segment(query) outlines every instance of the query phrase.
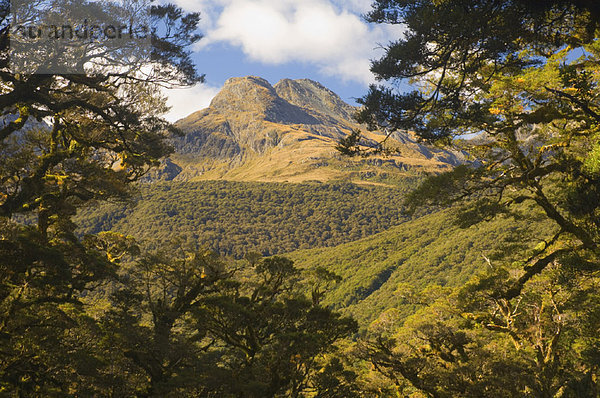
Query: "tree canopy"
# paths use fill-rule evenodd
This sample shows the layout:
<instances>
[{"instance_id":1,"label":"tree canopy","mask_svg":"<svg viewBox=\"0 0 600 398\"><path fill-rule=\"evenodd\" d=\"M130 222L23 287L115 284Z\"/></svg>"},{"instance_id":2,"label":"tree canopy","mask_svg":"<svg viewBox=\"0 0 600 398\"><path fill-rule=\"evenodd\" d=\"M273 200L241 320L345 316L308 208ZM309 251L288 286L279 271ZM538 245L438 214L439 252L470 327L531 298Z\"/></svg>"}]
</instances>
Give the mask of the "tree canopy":
<instances>
[{"instance_id":1,"label":"tree canopy","mask_svg":"<svg viewBox=\"0 0 600 398\"><path fill-rule=\"evenodd\" d=\"M597 396L597 360L592 352L597 352L596 286L598 282L600 230L599 206L600 169L598 165L600 109L600 6L594 1L423 1L375 1L367 19L379 23L404 24L404 36L386 47L384 57L373 62L372 70L382 84L372 86L362 101L364 107L357 116L360 121L389 132L399 129L413 130L424 139L465 149L472 155L473 163L426 180L407 200L414 205L455 206L459 211L458 223L467 228L500 215L526 219L532 215L519 210L522 203L532 204L555 225L550 235L540 234L537 244L522 252L507 252L504 260L490 262L490 268L450 296L431 301L388 340L382 335L371 341L373 365L409 390L419 390L427 396ZM406 93L395 88L399 82L410 82L416 89Z\"/></svg>"},{"instance_id":2,"label":"tree canopy","mask_svg":"<svg viewBox=\"0 0 600 398\"><path fill-rule=\"evenodd\" d=\"M365 105L358 118L374 127L383 127L390 130L401 129L413 130L425 138L443 138L482 130L481 123L490 121L491 98L485 96L494 80L500 75L512 76L539 66L556 57L578 57L582 53L572 54L571 50L593 47L597 37L596 31L600 22L600 7L595 1L522 1L518 0L502 1L483 0L473 1L401 1L374 1L372 11L366 16L368 21L377 23L400 24L405 28L404 36L386 47L384 56L372 63L372 70L377 79L391 83L412 82L417 88L408 92L393 89L388 84L371 86L370 93L360 100ZM533 109L526 107L520 116L530 115L527 122L535 122Z\"/></svg>"},{"instance_id":3,"label":"tree canopy","mask_svg":"<svg viewBox=\"0 0 600 398\"><path fill-rule=\"evenodd\" d=\"M201 37L195 33L199 14L187 14L174 5L152 6L149 13L152 21L150 54L119 59L107 43L89 42L94 50L77 60L85 70L52 73L42 64L41 69L15 70L10 61L9 1L1 1L0 62L0 108L3 114L0 129L0 396L26 397L31 396L198 397L357 396L356 374L345 370L343 359L336 354L340 340L356 332L356 322L322 306L320 300L330 283L315 283L310 295L292 261L282 257L267 258L250 254L245 262L226 261L208 250L192 248L177 240L152 252L141 250L134 238L111 232L79 236L74 215L85 206L130 198L137 181L171 151L166 138L177 132L162 116L167 109L160 87L185 86L202 81L190 59L188 48ZM122 20L127 13L114 2L65 1L28 1L26 14L36 22L36 6L69 19L76 10L88 7L96 13ZM53 46L39 48L31 56L44 58ZM317 270L320 275L335 281L335 274Z\"/></svg>"},{"instance_id":4,"label":"tree canopy","mask_svg":"<svg viewBox=\"0 0 600 398\"><path fill-rule=\"evenodd\" d=\"M154 31L152 57L131 60L133 68L127 69L92 70L85 73L26 73L14 70L10 62L10 2L0 2L0 100L2 119L0 130L0 388L3 394L32 395L51 395L67 391L73 374L84 375L94 363L90 353L85 351L83 340L93 338L93 323L83 310L81 299L90 291L116 275L119 259L106 255L105 246L77 237L71 218L84 203L128 196L133 182L170 150L164 140L170 125L159 116L167 109L157 85L168 83L187 85L202 79L191 65L187 47L200 38L195 32L199 15L185 13L174 5L156 6L151 9L151 18L169 28ZM51 7L54 12L67 14L75 7L96 7L101 3L30 2L30 6ZM98 12L114 12L113 3L103 2ZM153 71L145 76L140 75L139 68ZM18 222L17 217L27 217L31 222ZM107 63L115 61L105 57Z\"/></svg>"},{"instance_id":5,"label":"tree canopy","mask_svg":"<svg viewBox=\"0 0 600 398\"><path fill-rule=\"evenodd\" d=\"M140 194L133 203L110 203L88 207L80 210L74 220L79 227L78 231L85 234L109 231L135 236L138 241L148 247L160 246L174 234L197 247L207 247L221 254L241 258L249 251L255 251L265 255L281 254L312 247L335 246L383 231L405 221L400 202L404 190L370 186L360 186L348 183L318 183L290 184L216 181L199 182L176 182L143 184L140 188ZM406 185L414 184L413 179L406 178Z\"/></svg>"}]
</instances>

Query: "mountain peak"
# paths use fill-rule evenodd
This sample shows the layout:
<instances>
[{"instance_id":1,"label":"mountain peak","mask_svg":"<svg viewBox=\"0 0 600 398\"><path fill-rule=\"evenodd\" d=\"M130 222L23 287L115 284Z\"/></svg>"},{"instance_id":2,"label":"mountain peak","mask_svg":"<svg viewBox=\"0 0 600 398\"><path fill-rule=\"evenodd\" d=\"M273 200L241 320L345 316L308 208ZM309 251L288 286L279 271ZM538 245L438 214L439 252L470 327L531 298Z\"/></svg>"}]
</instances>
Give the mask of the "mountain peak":
<instances>
[{"instance_id":1,"label":"mountain peak","mask_svg":"<svg viewBox=\"0 0 600 398\"><path fill-rule=\"evenodd\" d=\"M229 78L224 86L211 102L210 109L223 115L241 114L252 115L256 118L271 122L289 124L313 124L317 123L315 118L302 109L282 99L268 81L262 78L254 76Z\"/></svg>"},{"instance_id":2,"label":"mountain peak","mask_svg":"<svg viewBox=\"0 0 600 398\"><path fill-rule=\"evenodd\" d=\"M319 83L309 79L283 79L273 86L265 79L254 76L230 78L208 108L197 112L179 121L176 125L187 134L172 141L176 151L173 162L182 168L177 179L223 179L285 181L326 180L339 178L354 173L364 173L367 179L379 174L396 173L402 174L413 168L431 171L447 169L454 161L455 155L419 145L407 136L400 135L394 140L399 146L399 153L388 159L379 158L367 160L368 164L338 158L334 147L340 139L346 137L355 129L360 127L352 118L356 108L347 104L336 94ZM384 136L375 132L369 132L366 139L376 142L383 140Z\"/></svg>"},{"instance_id":3,"label":"mountain peak","mask_svg":"<svg viewBox=\"0 0 600 398\"><path fill-rule=\"evenodd\" d=\"M330 116L336 119L352 120L352 116L355 111L355 108L347 104L336 94L318 82L308 79L299 79L295 80L287 79L281 79L274 87L277 94L290 103L299 107Z\"/></svg>"},{"instance_id":4,"label":"mountain peak","mask_svg":"<svg viewBox=\"0 0 600 398\"><path fill-rule=\"evenodd\" d=\"M233 77L226 80L225 85L225 86L243 83L248 83L260 85L268 88L272 88L270 83L265 79L257 76L249 75L251 76L237 77Z\"/></svg>"},{"instance_id":5,"label":"mountain peak","mask_svg":"<svg viewBox=\"0 0 600 398\"><path fill-rule=\"evenodd\" d=\"M271 103L276 100L278 96L273 87L264 79L252 75L247 77L237 77L228 79L220 91L211 102L210 108L217 110L227 111L260 113L264 112Z\"/></svg>"}]
</instances>

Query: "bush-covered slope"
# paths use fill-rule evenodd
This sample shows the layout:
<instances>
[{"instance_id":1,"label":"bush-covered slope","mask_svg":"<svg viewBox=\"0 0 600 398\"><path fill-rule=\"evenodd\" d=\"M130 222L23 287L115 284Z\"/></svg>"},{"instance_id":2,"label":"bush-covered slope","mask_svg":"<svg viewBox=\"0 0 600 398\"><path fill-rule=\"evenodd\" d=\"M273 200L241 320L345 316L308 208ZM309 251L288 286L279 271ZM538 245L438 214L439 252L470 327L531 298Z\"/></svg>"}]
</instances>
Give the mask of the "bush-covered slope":
<instances>
[{"instance_id":1,"label":"bush-covered slope","mask_svg":"<svg viewBox=\"0 0 600 398\"><path fill-rule=\"evenodd\" d=\"M405 221L400 204L406 189L371 186L360 186L348 183L313 183L297 184L208 181L203 182L178 183L174 182L148 185L143 185L138 199L132 204L119 204L103 205L80 213L77 220L81 233L94 233L111 230L134 236L138 239L150 241L149 246L154 247L175 237L182 237L186 242L199 246L206 246L220 253L239 257L250 251L255 251L269 255L316 247L333 246L352 241L377 233ZM407 188L414 185L415 181L408 179L403 182Z\"/></svg>"},{"instance_id":2,"label":"bush-covered slope","mask_svg":"<svg viewBox=\"0 0 600 398\"><path fill-rule=\"evenodd\" d=\"M333 288L326 298L326 303L336 308L343 308L345 313L354 316L364 328L386 310L396 307L398 316L405 317L415 312L415 303L406 303L402 296L411 285L416 293L430 285L457 286L465 282L476 272L484 267L492 266L500 254L505 255L530 241L537 242L550 234L550 224L523 222L510 218L499 218L464 230L454 224L455 214L449 210L426 215L394 227L386 231L360 240L335 247L304 250L286 255L300 266L308 268L321 266L341 276L343 280ZM403 292L397 291L401 285Z\"/></svg>"},{"instance_id":3,"label":"bush-covered slope","mask_svg":"<svg viewBox=\"0 0 600 398\"><path fill-rule=\"evenodd\" d=\"M486 259L494 260L496 254L515 249L509 246L525 244L522 237L527 236L533 241L539 241L548 235L548 225L526 223L510 218L501 218L463 230L453 223L455 216L450 210L433 213L410 220L402 213L402 196L417 182L406 178L404 187L396 188L357 185L348 183L316 183L294 184L214 181L181 183L175 182L142 185L139 196L134 203L105 205L79 213L77 222L83 234L110 230L134 236L151 249L180 236L186 244L208 247L218 252L239 258L249 252L256 251L264 255L286 254L300 266L308 268L321 266L340 275L343 279L327 296L326 303L336 308L342 308L365 326L386 310L396 307L402 317L415 312L415 304L405 303L397 290L401 283L411 285L418 291L430 285L455 286L462 284L479 269L489 265Z\"/></svg>"}]
</instances>

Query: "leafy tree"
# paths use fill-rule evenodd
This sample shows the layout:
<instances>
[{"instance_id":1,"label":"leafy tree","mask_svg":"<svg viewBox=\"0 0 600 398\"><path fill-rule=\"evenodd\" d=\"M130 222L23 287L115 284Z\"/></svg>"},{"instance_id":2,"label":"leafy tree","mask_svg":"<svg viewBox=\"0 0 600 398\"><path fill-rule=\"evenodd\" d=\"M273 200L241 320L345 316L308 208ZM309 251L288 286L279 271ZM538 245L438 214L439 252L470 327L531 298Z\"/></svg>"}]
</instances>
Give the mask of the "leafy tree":
<instances>
[{"instance_id":1,"label":"leafy tree","mask_svg":"<svg viewBox=\"0 0 600 398\"><path fill-rule=\"evenodd\" d=\"M183 250L176 247L168 251L147 255L123 268L120 283L108 296L108 310L101 316L109 346L118 348L118 367L130 377L121 381L122 395L155 396L190 396L255 397L304 396L315 393L319 396L340 397L358 391L352 375L335 355L335 344L357 330L355 322L306 299L303 286L298 281L299 271L290 260L282 257L264 258L251 254L243 265L231 266L210 252Z\"/></svg>"},{"instance_id":2,"label":"leafy tree","mask_svg":"<svg viewBox=\"0 0 600 398\"><path fill-rule=\"evenodd\" d=\"M221 386L223 393L233 396L264 397L293 397L310 396L314 393L342 397L344 391L358 391L350 375L345 370L337 358L326 355L335 353L335 344L356 331L357 323L350 318L346 318L306 298L304 292L306 288L297 282L299 270L295 268L292 261L282 257L274 257L264 259L251 265L256 276L223 294L213 298L195 314L201 325L205 325L210 336L222 344L226 352L220 367L227 372L229 383ZM330 384L332 379L346 386L336 391ZM320 375L330 367L332 371L327 381Z\"/></svg>"},{"instance_id":3,"label":"leafy tree","mask_svg":"<svg viewBox=\"0 0 600 398\"><path fill-rule=\"evenodd\" d=\"M123 250L132 248L129 242L109 235L102 238L81 240L74 232L76 226L70 220L78 208L92 201L123 198L131 192L130 185L170 150L164 141L169 124L158 116L166 110L165 101L159 94L159 85L186 85L203 80L192 66L186 47L200 38L194 32L199 18L197 14L186 14L173 5L153 6L150 16L156 23L151 57L130 59L129 70L117 60L95 54L95 61L102 61L107 70L93 69L84 74L15 73L9 62L9 1L1 1L0 6L0 105L3 119L0 135L0 388L3 395L28 396L46 396L74 394L95 395L90 378L96 377L103 357L97 342L99 327L87 314L81 299L117 274ZM116 9L113 3L30 2L32 6L54 7L53 11L67 16L73 7L96 7L98 13L111 13ZM149 74L141 75L139 70L148 70ZM119 18L123 14L113 13L112 17Z\"/></svg>"},{"instance_id":4,"label":"leafy tree","mask_svg":"<svg viewBox=\"0 0 600 398\"><path fill-rule=\"evenodd\" d=\"M435 1L378 0L373 3L373 10L366 16L368 21L376 23L403 24L406 30L403 37L387 46L385 56L373 62L372 70L379 80L394 82L410 81L416 83L417 89L406 93L400 92L385 85L372 86L368 95L360 100L365 106L358 116L359 121L367 122L373 127L383 127L390 130L411 129L426 138L444 138L458 135L466 131L488 131L480 125L502 119L501 112L496 114L490 98L482 99L499 75L516 77L517 74L556 58L558 50L570 50L595 43L600 7L594 1L554 1L534 2L517 0L503 1L482 0L474 1L447 0ZM526 106L520 115L542 116ZM558 101L563 96L545 89L547 96ZM516 90L527 88L517 85ZM536 120L526 119L531 124Z\"/></svg>"},{"instance_id":5,"label":"leafy tree","mask_svg":"<svg viewBox=\"0 0 600 398\"><path fill-rule=\"evenodd\" d=\"M506 252L501 262L490 262L490 269L456 292L456 298L442 309L432 304L413 322L404 324L398 344L379 344L372 354L373 362L390 376L429 396L597 396L597 362L595 358L597 321L594 288L598 281L599 259L598 187L600 183L596 159L598 150L600 54L599 39L600 10L597 2L577 1L528 2L483 0L477 1L443 0L439 1L376 1L368 19L374 22L403 23L407 27L404 37L388 46L384 57L372 64L377 78L391 83L409 79L418 89L404 94L384 85L374 86L362 101L365 106L358 116L360 120L387 130L412 129L423 138L461 147L473 155L475 163L426 180L408 199L411 204L456 207L458 223L466 228L501 215L522 218L531 217L521 205L532 206L554 224L554 231L524 252ZM424 343L420 349L412 339ZM435 313L439 318L426 320ZM589 304L589 312L580 310Z\"/></svg>"},{"instance_id":6,"label":"leafy tree","mask_svg":"<svg viewBox=\"0 0 600 398\"><path fill-rule=\"evenodd\" d=\"M186 15L173 5L152 7L151 15L156 24L163 21L167 28L153 31L153 51L148 58L133 59L126 70L113 71L120 63L107 58L105 69L89 71L85 74L33 74L14 73L8 60L8 30L3 30L3 62L0 66L1 87L0 104L5 122L0 134L2 157L0 168L3 178L0 190L0 216L9 217L18 212L38 211L38 226L42 235L47 230L59 206L78 205L92 199L104 199L123 193L129 182L138 178L162 156L169 152L163 138L169 124L158 116L166 111L165 100L157 92L159 85L191 84L203 80L193 68L186 47L200 39L194 32L199 16L195 14ZM34 120L39 123L50 121L47 130L23 132L23 127ZM8 3L3 1L2 25L6 24ZM112 3L107 3L101 12L110 12ZM150 73L140 75L139 69L149 68ZM97 3L79 5L92 7ZM64 4L67 12L70 4Z\"/></svg>"},{"instance_id":7,"label":"leafy tree","mask_svg":"<svg viewBox=\"0 0 600 398\"><path fill-rule=\"evenodd\" d=\"M224 264L219 258L210 252L187 251L174 244L170 251L143 255L131 263L122 267L118 283L114 284L101 301L107 303L96 307L107 309L98 315L105 334L105 348L108 353L112 349L116 354L112 360L111 374L129 374L111 386L120 388L120 396L163 396L171 394L179 396L184 392L203 387L205 382L202 375L210 372L212 363L205 361L207 349L213 344L204 342L206 331L204 327L196 328L189 314L210 295L219 291L227 276ZM215 355L209 355L211 361Z\"/></svg>"}]
</instances>

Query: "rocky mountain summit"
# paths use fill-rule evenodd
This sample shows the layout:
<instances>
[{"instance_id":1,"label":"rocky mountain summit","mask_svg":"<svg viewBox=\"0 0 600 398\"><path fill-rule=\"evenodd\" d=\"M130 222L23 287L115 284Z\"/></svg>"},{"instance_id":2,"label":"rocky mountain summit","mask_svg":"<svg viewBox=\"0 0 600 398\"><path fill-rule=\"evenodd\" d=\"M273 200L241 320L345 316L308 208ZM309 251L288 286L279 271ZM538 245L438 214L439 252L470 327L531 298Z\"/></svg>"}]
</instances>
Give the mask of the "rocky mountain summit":
<instances>
[{"instance_id":1,"label":"rocky mountain summit","mask_svg":"<svg viewBox=\"0 0 600 398\"><path fill-rule=\"evenodd\" d=\"M346 122L352 119L355 108L342 101L339 96L319 83L308 79L293 80L287 79L283 79L274 86L275 90L280 97L293 104L310 112L314 112L318 115L317 117L326 115L337 121Z\"/></svg>"},{"instance_id":2,"label":"rocky mountain summit","mask_svg":"<svg viewBox=\"0 0 600 398\"><path fill-rule=\"evenodd\" d=\"M402 173L410 171L433 171L446 169L462 161L460 154L427 147L417 143L408 133L396 133L390 144L398 149L397 154L384 158L380 157L355 160L341 157L335 149L336 143L355 129L362 128L353 121L352 116L356 109L343 101L339 96L319 83L308 79L291 80L283 79L273 86L267 80L254 76L229 79L207 108L196 112L177 122L176 126L184 132L184 136L172 140L176 152L171 158L169 165L171 170L181 169L174 178L180 180L216 179L258 181L283 181L298 182L308 180L357 179L362 180L386 173ZM367 139L382 140L384 135L375 133L365 133Z\"/></svg>"}]
</instances>

